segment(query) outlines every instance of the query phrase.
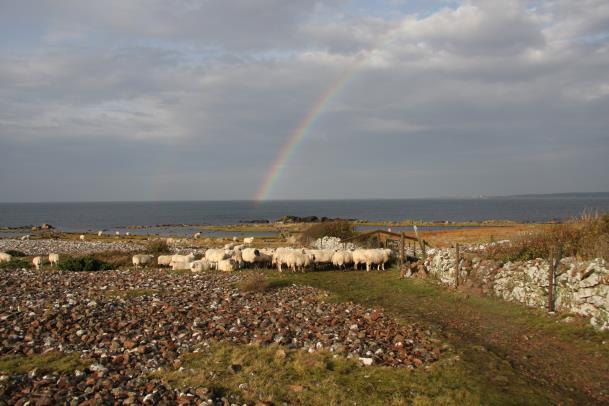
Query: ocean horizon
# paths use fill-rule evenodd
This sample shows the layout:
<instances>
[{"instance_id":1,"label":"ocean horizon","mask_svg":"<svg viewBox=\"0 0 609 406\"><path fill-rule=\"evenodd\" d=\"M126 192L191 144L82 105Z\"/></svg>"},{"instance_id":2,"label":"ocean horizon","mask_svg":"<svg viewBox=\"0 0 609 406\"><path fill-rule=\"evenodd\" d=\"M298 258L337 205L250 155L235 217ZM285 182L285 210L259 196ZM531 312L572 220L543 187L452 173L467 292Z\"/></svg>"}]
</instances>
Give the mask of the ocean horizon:
<instances>
[{"instance_id":1,"label":"ocean horizon","mask_svg":"<svg viewBox=\"0 0 609 406\"><path fill-rule=\"evenodd\" d=\"M94 231L98 230L117 231L132 226L179 225L222 225L244 223L262 220L272 222L286 216L312 216L377 221L400 221L407 220L464 222L468 221L507 220L522 222L540 222L564 220L578 216L585 212L609 212L609 192L467 198L450 197L444 198L378 199L326 199L254 201L248 200L162 201L100 202L52 202L0 203L0 227L17 227L37 225L48 223L62 231Z\"/></svg>"}]
</instances>

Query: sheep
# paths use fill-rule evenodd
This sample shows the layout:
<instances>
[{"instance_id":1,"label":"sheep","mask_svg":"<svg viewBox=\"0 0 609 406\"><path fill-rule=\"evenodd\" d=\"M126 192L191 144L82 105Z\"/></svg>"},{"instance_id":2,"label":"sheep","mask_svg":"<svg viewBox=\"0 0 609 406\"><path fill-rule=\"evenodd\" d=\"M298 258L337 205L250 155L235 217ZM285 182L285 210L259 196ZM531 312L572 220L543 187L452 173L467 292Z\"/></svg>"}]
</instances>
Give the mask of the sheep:
<instances>
[{"instance_id":1,"label":"sheep","mask_svg":"<svg viewBox=\"0 0 609 406\"><path fill-rule=\"evenodd\" d=\"M97 236L100 237L104 236L103 235L103 230L102 232L101 230L97 232Z\"/></svg>"},{"instance_id":2,"label":"sheep","mask_svg":"<svg viewBox=\"0 0 609 406\"><path fill-rule=\"evenodd\" d=\"M173 270L189 270L190 268L189 264L194 261L195 255L192 253L187 255L182 255L176 254L172 256L169 264Z\"/></svg>"},{"instance_id":3,"label":"sheep","mask_svg":"<svg viewBox=\"0 0 609 406\"><path fill-rule=\"evenodd\" d=\"M194 234L193 237L195 239L199 239L201 236L201 232L198 232Z\"/></svg>"},{"instance_id":4,"label":"sheep","mask_svg":"<svg viewBox=\"0 0 609 406\"><path fill-rule=\"evenodd\" d=\"M393 253L394 252L390 249L382 249L383 258L383 262L381 264L382 270L385 270L385 263L390 261L392 257Z\"/></svg>"},{"instance_id":5,"label":"sheep","mask_svg":"<svg viewBox=\"0 0 609 406\"><path fill-rule=\"evenodd\" d=\"M272 255L272 265L276 265L278 269L279 272L283 272L282 266L287 264L287 256L294 251L293 249L289 248L279 248L275 250L275 251Z\"/></svg>"},{"instance_id":6,"label":"sheep","mask_svg":"<svg viewBox=\"0 0 609 406\"><path fill-rule=\"evenodd\" d=\"M258 265L263 268L272 266L273 254L274 253L270 250L259 250L260 255L256 257L255 262Z\"/></svg>"},{"instance_id":7,"label":"sheep","mask_svg":"<svg viewBox=\"0 0 609 406\"><path fill-rule=\"evenodd\" d=\"M125 235L126 236L130 236L130 232L126 232Z\"/></svg>"},{"instance_id":8,"label":"sheep","mask_svg":"<svg viewBox=\"0 0 609 406\"><path fill-rule=\"evenodd\" d=\"M32 261L34 266L35 266L36 270L40 270L43 264L43 258L40 256L35 256Z\"/></svg>"},{"instance_id":9,"label":"sheep","mask_svg":"<svg viewBox=\"0 0 609 406\"><path fill-rule=\"evenodd\" d=\"M260 251L258 249L250 248L245 248L242 252L242 258L244 263L248 264L252 264L256 263L256 258L260 255Z\"/></svg>"},{"instance_id":10,"label":"sheep","mask_svg":"<svg viewBox=\"0 0 609 406\"><path fill-rule=\"evenodd\" d=\"M30 235L28 234L29 235L25 235L21 237L22 242L23 241L28 240L30 239Z\"/></svg>"},{"instance_id":11,"label":"sheep","mask_svg":"<svg viewBox=\"0 0 609 406\"><path fill-rule=\"evenodd\" d=\"M81 241L85 241L85 235L80 235L79 238Z\"/></svg>"},{"instance_id":12,"label":"sheep","mask_svg":"<svg viewBox=\"0 0 609 406\"><path fill-rule=\"evenodd\" d=\"M358 265L361 264L366 264L366 249L355 249L352 254L352 258L354 265L354 270L358 270Z\"/></svg>"},{"instance_id":13,"label":"sheep","mask_svg":"<svg viewBox=\"0 0 609 406\"><path fill-rule=\"evenodd\" d=\"M48 257L48 260L51 266L56 265L58 265L59 261L59 255L54 253L50 253Z\"/></svg>"},{"instance_id":14,"label":"sheep","mask_svg":"<svg viewBox=\"0 0 609 406\"><path fill-rule=\"evenodd\" d=\"M171 263L172 270L176 271L181 270L191 270L191 262L185 261L177 261Z\"/></svg>"},{"instance_id":15,"label":"sheep","mask_svg":"<svg viewBox=\"0 0 609 406\"><path fill-rule=\"evenodd\" d=\"M232 242L225 244L223 248L226 250L230 250L235 248L238 244L235 242Z\"/></svg>"},{"instance_id":16,"label":"sheep","mask_svg":"<svg viewBox=\"0 0 609 406\"><path fill-rule=\"evenodd\" d=\"M232 259L223 259L225 260L220 260L217 264L217 270L225 272L231 272L235 270L236 268L236 264L234 260Z\"/></svg>"},{"instance_id":17,"label":"sheep","mask_svg":"<svg viewBox=\"0 0 609 406\"><path fill-rule=\"evenodd\" d=\"M201 259L201 260L194 261L189 264L190 265L190 269L193 273L194 272L206 271L212 268L210 262L205 259Z\"/></svg>"},{"instance_id":18,"label":"sheep","mask_svg":"<svg viewBox=\"0 0 609 406\"><path fill-rule=\"evenodd\" d=\"M120 231L116 231L115 234L115 235L117 238L120 237Z\"/></svg>"},{"instance_id":19,"label":"sheep","mask_svg":"<svg viewBox=\"0 0 609 406\"><path fill-rule=\"evenodd\" d=\"M341 270L344 266L346 270L347 265L353 263L353 256L351 252L349 251L344 250L335 251L332 257L332 264Z\"/></svg>"},{"instance_id":20,"label":"sheep","mask_svg":"<svg viewBox=\"0 0 609 406\"><path fill-rule=\"evenodd\" d=\"M244 244L251 245L254 241L254 237L247 237L243 239Z\"/></svg>"},{"instance_id":21,"label":"sheep","mask_svg":"<svg viewBox=\"0 0 609 406\"><path fill-rule=\"evenodd\" d=\"M233 236L232 239L234 242L237 242L238 238L235 236Z\"/></svg>"},{"instance_id":22,"label":"sheep","mask_svg":"<svg viewBox=\"0 0 609 406\"><path fill-rule=\"evenodd\" d=\"M313 256L315 266L322 265L328 265L332 264L332 259L334 252L333 250L325 249L321 249L317 250L311 250L307 252Z\"/></svg>"},{"instance_id":23,"label":"sheep","mask_svg":"<svg viewBox=\"0 0 609 406\"><path fill-rule=\"evenodd\" d=\"M205 253L205 259L207 259L212 265L216 266L218 262L227 259L229 256L225 249L208 249Z\"/></svg>"},{"instance_id":24,"label":"sheep","mask_svg":"<svg viewBox=\"0 0 609 406\"><path fill-rule=\"evenodd\" d=\"M236 249L233 251L232 258L236 263L239 269L243 267L244 265L244 263L242 255L242 251L240 249Z\"/></svg>"},{"instance_id":25,"label":"sheep","mask_svg":"<svg viewBox=\"0 0 609 406\"><path fill-rule=\"evenodd\" d=\"M312 255L303 253L298 251L293 251L286 256L286 265L290 268L295 272L298 270L304 271L310 264L312 261Z\"/></svg>"},{"instance_id":26,"label":"sheep","mask_svg":"<svg viewBox=\"0 0 609 406\"><path fill-rule=\"evenodd\" d=\"M160 255L157 260L158 265L161 266L168 266L171 264L173 255Z\"/></svg>"},{"instance_id":27,"label":"sheep","mask_svg":"<svg viewBox=\"0 0 609 406\"><path fill-rule=\"evenodd\" d=\"M10 262L12 260L12 256L9 254L4 252L0 252L0 263L6 262Z\"/></svg>"},{"instance_id":28,"label":"sheep","mask_svg":"<svg viewBox=\"0 0 609 406\"><path fill-rule=\"evenodd\" d=\"M132 263L137 269L139 265L146 267L146 265L150 263L153 259L154 257L153 255L141 254L137 254L132 257Z\"/></svg>"}]
</instances>

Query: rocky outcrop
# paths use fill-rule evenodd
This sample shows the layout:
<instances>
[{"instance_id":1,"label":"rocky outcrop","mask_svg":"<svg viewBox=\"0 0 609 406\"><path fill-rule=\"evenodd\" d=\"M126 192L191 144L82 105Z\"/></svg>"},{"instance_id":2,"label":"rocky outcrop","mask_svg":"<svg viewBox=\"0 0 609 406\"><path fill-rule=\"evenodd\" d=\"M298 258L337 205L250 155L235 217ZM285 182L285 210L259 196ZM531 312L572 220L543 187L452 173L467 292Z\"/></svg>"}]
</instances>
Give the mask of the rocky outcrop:
<instances>
[{"instance_id":1,"label":"rocky outcrop","mask_svg":"<svg viewBox=\"0 0 609 406\"><path fill-rule=\"evenodd\" d=\"M548 291L548 274L550 263L545 259L538 258L534 260L502 263L496 261L481 259L472 249L480 250L480 247L470 247L470 253L463 256L460 262L459 280L461 284L471 288L477 288L483 293L494 295L508 301L517 302L533 307L543 308L547 305ZM589 261L581 261L575 258L563 258L555 274L555 311L580 315L589 318L592 325L599 330L609 330L609 267L606 261L600 258ZM456 254L454 249L434 249L429 251L425 263L428 275L443 284L455 287L456 275Z\"/></svg>"}]
</instances>

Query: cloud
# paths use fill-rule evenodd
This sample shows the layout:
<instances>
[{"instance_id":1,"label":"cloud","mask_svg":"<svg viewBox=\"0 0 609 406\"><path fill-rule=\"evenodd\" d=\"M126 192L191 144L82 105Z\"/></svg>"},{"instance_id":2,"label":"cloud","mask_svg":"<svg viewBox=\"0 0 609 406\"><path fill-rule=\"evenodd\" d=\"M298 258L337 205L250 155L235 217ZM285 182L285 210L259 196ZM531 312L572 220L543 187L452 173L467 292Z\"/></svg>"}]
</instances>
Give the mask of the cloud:
<instances>
[{"instance_id":1,"label":"cloud","mask_svg":"<svg viewBox=\"0 0 609 406\"><path fill-rule=\"evenodd\" d=\"M112 4L87 2L20 2L0 7L0 30L16 39L0 47L0 170L0 181L10 200L69 199L249 198L253 196L279 149L325 92L349 72L348 79L331 97L280 176L273 198L414 196L458 194L489 194L608 189L607 132L609 125L609 37L603 37L609 12L604 2L587 0L581 10L566 1L474 1L395 16L397 4L369 16L351 12L349 1L243 1L231 2L117 2ZM12 169L29 160L35 161L35 176Z\"/></svg>"}]
</instances>

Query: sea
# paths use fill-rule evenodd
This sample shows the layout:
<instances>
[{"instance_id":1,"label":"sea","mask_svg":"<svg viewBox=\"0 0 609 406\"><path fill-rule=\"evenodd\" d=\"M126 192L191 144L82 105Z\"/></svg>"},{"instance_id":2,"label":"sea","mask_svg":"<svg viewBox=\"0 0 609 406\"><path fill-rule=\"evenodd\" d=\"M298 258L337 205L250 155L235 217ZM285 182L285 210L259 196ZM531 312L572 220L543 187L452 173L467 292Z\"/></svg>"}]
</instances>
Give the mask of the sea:
<instances>
[{"instance_id":1,"label":"sea","mask_svg":"<svg viewBox=\"0 0 609 406\"><path fill-rule=\"evenodd\" d=\"M259 220L274 221L286 215L311 216L378 221L422 220L427 221L452 221L456 222L494 220L512 220L522 222L544 222L570 219L583 213L609 212L609 193L590 193L585 194L536 195L526 196L461 198L355 200L279 200L259 202L251 201L174 201L140 202L0 203L0 228L39 225L47 223L62 231L71 232L81 232L103 230L109 232L129 230L133 234L188 235L198 228L174 225L222 225L244 223ZM226 233L221 231L207 231L205 235L222 237ZM134 229L129 226L152 226L144 229ZM3 231L0 236L5 236L12 231ZM263 232L256 235L273 235ZM173 225L160 227L156 225ZM230 235L238 235L232 231Z\"/></svg>"}]
</instances>

